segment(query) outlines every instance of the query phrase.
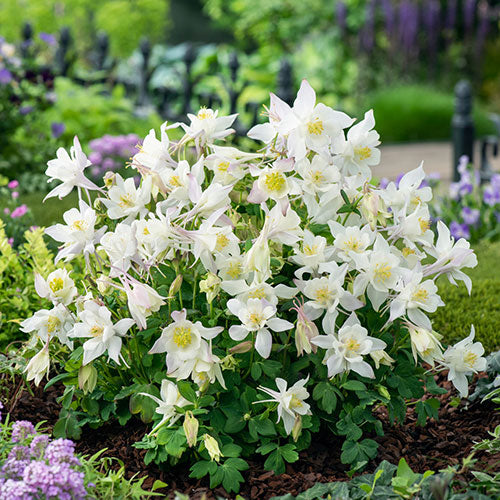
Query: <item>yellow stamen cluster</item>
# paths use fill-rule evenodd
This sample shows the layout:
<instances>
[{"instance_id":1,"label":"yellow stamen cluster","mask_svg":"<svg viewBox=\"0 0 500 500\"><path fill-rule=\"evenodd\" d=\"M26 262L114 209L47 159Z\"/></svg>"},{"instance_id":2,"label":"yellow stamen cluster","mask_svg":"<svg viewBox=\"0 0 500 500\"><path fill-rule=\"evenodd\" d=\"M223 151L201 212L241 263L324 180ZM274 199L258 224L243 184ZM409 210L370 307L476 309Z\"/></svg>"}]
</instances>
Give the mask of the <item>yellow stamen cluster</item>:
<instances>
[{"instance_id":1,"label":"yellow stamen cluster","mask_svg":"<svg viewBox=\"0 0 500 500\"><path fill-rule=\"evenodd\" d=\"M323 122L318 118L313 121L307 123L307 129L309 133L310 134L317 135L321 135L324 130Z\"/></svg>"},{"instance_id":2,"label":"yellow stamen cluster","mask_svg":"<svg viewBox=\"0 0 500 500\"><path fill-rule=\"evenodd\" d=\"M60 319L54 316L49 316L48 320L47 321L47 331L48 333L52 333L59 329L61 323Z\"/></svg>"},{"instance_id":3,"label":"yellow stamen cluster","mask_svg":"<svg viewBox=\"0 0 500 500\"><path fill-rule=\"evenodd\" d=\"M88 227L88 223L84 220L77 220L72 223L71 228L75 230L81 231L85 231Z\"/></svg>"},{"instance_id":4,"label":"yellow stamen cluster","mask_svg":"<svg viewBox=\"0 0 500 500\"><path fill-rule=\"evenodd\" d=\"M94 337L98 337L98 336L102 335L103 331L104 331L103 327L102 327L98 325L94 325L90 330L91 335Z\"/></svg>"},{"instance_id":5,"label":"yellow stamen cluster","mask_svg":"<svg viewBox=\"0 0 500 500\"><path fill-rule=\"evenodd\" d=\"M363 161L371 157L372 153L371 148L367 147L369 146L366 146L362 147L358 147L354 148L354 152L356 157L361 161Z\"/></svg>"},{"instance_id":6,"label":"yellow stamen cluster","mask_svg":"<svg viewBox=\"0 0 500 500\"><path fill-rule=\"evenodd\" d=\"M221 233L217 235L216 244L216 245L215 249L218 251L222 251L229 243L229 239L223 234Z\"/></svg>"},{"instance_id":7,"label":"yellow stamen cluster","mask_svg":"<svg viewBox=\"0 0 500 500\"><path fill-rule=\"evenodd\" d=\"M205 108L201 108L198 113L197 116L198 119L203 120L214 117L214 113L213 110Z\"/></svg>"},{"instance_id":8,"label":"yellow stamen cluster","mask_svg":"<svg viewBox=\"0 0 500 500\"><path fill-rule=\"evenodd\" d=\"M274 172L265 175L264 183L266 187L269 191L274 191L278 192L282 190L284 186L286 181L284 176L279 172Z\"/></svg>"},{"instance_id":9,"label":"yellow stamen cluster","mask_svg":"<svg viewBox=\"0 0 500 500\"><path fill-rule=\"evenodd\" d=\"M239 277L241 274L242 267L240 263L238 262L233 262L231 263L230 263L228 268L227 273L231 278L235 279Z\"/></svg>"},{"instance_id":10,"label":"yellow stamen cluster","mask_svg":"<svg viewBox=\"0 0 500 500\"><path fill-rule=\"evenodd\" d=\"M327 287L322 287L324 288L317 289L315 293L316 300L319 304L323 305L327 305L331 298L332 294L331 290Z\"/></svg>"},{"instance_id":11,"label":"yellow stamen cluster","mask_svg":"<svg viewBox=\"0 0 500 500\"><path fill-rule=\"evenodd\" d=\"M374 280L379 283L383 283L388 280L391 276L392 274L391 270L391 266L385 263L383 264L378 264L375 266L374 273Z\"/></svg>"},{"instance_id":12,"label":"yellow stamen cluster","mask_svg":"<svg viewBox=\"0 0 500 500\"><path fill-rule=\"evenodd\" d=\"M420 228L423 234L425 232L430 229L430 221L422 218L420 218L418 219L420 226Z\"/></svg>"},{"instance_id":13,"label":"yellow stamen cluster","mask_svg":"<svg viewBox=\"0 0 500 500\"><path fill-rule=\"evenodd\" d=\"M415 301L422 302L426 302L428 298L429 295L428 291L423 288L418 288L413 295L412 298Z\"/></svg>"},{"instance_id":14,"label":"yellow stamen cluster","mask_svg":"<svg viewBox=\"0 0 500 500\"><path fill-rule=\"evenodd\" d=\"M182 185L180 181L179 176L175 175L172 175L169 179L169 184L174 187L179 187Z\"/></svg>"},{"instance_id":15,"label":"yellow stamen cluster","mask_svg":"<svg viewBox=\"0 0 500 500\"><path fill-rule=\"evenodd\" d=\"M360 242L358 238L352 237L345 241L344 245L347 250L351 250L357 252L360 250L361 243Z\"/></svg>"},{"instance_id":16,"label":"yellow stamen cluster","mask_svg":"<svg viewBox=\"0 0 500 500\"><path fill-rule=\"evenodd\" d=\"M184 348L190 345L192 341L192 335L191 328L187 327L176 327L174 330L173 339L174 343L180 348Z\"/></svg>"},{"instance_id":17,"label":"yellow stamen cluster","mask_svg":"<svg viewBox=\"0 0 500 500\"><path fill-rule=\"evenodd\" d=\"M314 172L311 175L312 182L315 184L319 184L324 180L324 176L322 172L318 170Z\"/></svg>"},{"instance_id":18,"label":"yellow stamen cluster","mask_svg":"<svg viewBox=\"0 0 500 500\"><path fill-rule=\"evenodd\" d=\"M475 363L478 357L476 354L470 351L464 356L464 363L472 367Z\"/></svg>"},{"instance_id":19,"label":"yellow stamen cluster","mask_svg":"<svg viewBox=\"0 0 500 500\"><path fill-rule=\"evenodd\" d=\"M310 245L304 245L303 250L303 252L304 254L309 256L316 255L318 250L317 245L308 246Z\"/></svg>"},{"instance_id":20,"label":"yellow stamen cluster","mask_svg":"<svg viewBox=\"0 0 500 500\"><path fill-rule=\"evenodd\" d=\"M57 277L50 281L49 286L53 293L54 293L63 289L64 287L64 282L62 278L58 277Z\"/></svg>"},{"instance_id":21,"label":"yellow stamen cluster","mask_svg":"<svg viewBox=\"0 0 500 500\"><path fill-rule=\"evenodd\" d=\"M290 401L290 408L299 408L303 406L303 402L295 395L293 395Z\"/></svg>"},{"instance_id":22,"label":"yellow stamen cluster","mask_svg":"<svg viewBox=\"0 0 500 500\"><path fill-rule=\"evenodd\" d=\"M250 323L256 326L259 326L263 319L263 317L261 314L255 313L251 313L249 317Z\"/></svg>"},{"instance_id":23,"label":"yellow stamen cluster","mask_svg":"<svg viewBox=\"0 0 500 500\"><path fill-rule=\"evenodd\" d=\"M361 344L357 341L354 339L350 338L345 344L347 350L351 352L356 353L360 347Z\"/></svg>"},{"instance_id":24,"label":"yellow stamen cluster","mask_svg":"<svg viewBox=\"0 0 500 500\"><path fill-rule=\"evenodd\" d=\"M228 169L230 164L229 163L228 161L223 161L225 162L220 162L218 165L218 170L221 172L227 172Z\"/></svg>"},{"instance_id":25,"label":"yellow stamen cluster","mask_svg":"<svg viewBox=\"0 0 500 500\"><path fill-rule=\"evenodd\" d=\"M415 254L415 250L407 247L405 247L402 249L402 253L404 257L409 257L407 256L411 255Z\"/></svg>"},{"instance_id":26,"label":"yellow stamen cluster","mask_svg":"<svg viewBox=\"0 0 500 500\"><path fill-rule=\"evenodd\" d=\"M261 299L265 297L265 292L264 287L259 287L249 293L249 298L254 298Z\"/></svg>"},{"instance_id":27,"label":"yellow stamen cluster","mask_svg":"<svg viewBox=\"0 0 500 500\"><path fill-rule=\"evenodd\" d=\"M130 193L123 195L120 196L120 200L119 205L121 208L129 208L134 206L134 202Z\"/></svg>"}]
</instances>

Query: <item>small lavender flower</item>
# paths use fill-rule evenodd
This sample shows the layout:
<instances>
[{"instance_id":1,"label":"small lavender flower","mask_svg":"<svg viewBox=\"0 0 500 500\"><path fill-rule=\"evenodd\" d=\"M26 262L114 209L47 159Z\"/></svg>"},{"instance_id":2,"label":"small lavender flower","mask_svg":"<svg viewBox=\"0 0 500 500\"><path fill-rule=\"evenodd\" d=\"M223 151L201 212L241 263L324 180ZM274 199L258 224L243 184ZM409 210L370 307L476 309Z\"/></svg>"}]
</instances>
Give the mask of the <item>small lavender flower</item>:
<instances>
[{"instance_id":1,"label":"small lavender flower","mask_svg":"<svg viewBox=\"0 0 500 500\"><path fill-rule=\"evenodd\" d=\"M347 16L347 9L346 4L342 1L338 1L336 5L336 19L340 32L341 35L344 35L346 31L347 26L346 22Z\"/></svg>"},{"instance_id":2,"label":"small lavender flower","mask_svg":"<svg viewBox=\"0 0 500 500\"><path fill-rule=\"evenodd\" d=\"M492 185L491 184L485 188L483 194L483 199L484 203L490 206L493 206L500 202L500 190L496 188Z\"/></svg>"},{"instance_id":3,"label":"small lavender flower","mask_svg":"<svg viewBox=\"0 0 500 500\"><path fill-rule=\"evenodd\" d=\"M34 437L30 445L31 457L35 459L39 460L43 457L50 440L48 435L42 434Z\"/></svg>"},{"instance_id":4,"label":"small lavender flower","mask_svg":"<svg viewBox=\"0 0 500 500\"><path fill-rule=\"evenodd\" d=\"M465 206L464 205L461 212L462 218L466 224L471 225L476 225L479 220L480 216L480 210L478 209L473 209L469 207Z\"/></svg>"},{"instance_id":5,"label":"small lavender flower","mask_svg":"<svg viewBox=\"0 0 500 500\"><path fill-rule=\"evenodd\" d=\"M50 465L54 465L63 463L67 463L71 465L79 465L80 463L78 459L74 454L74 444L71 440L65 439L57 439L49 443L45 451L45 457L48 461Z\"/></svg>"},{"instance_id":6,"label":"small lavender flower","mask_svg":"<svg viewBox=\"0 0 500 500\"><path fill-rule=\"evenodd\" d=\"M380 179L379 186L380 189L385 189L388 185L390 182L388 178L383 177L383 178Z\"/></svg>"},{"instance_id":7,"label":"small lavender flower","mask_svg":"<svg viewBox=\"0 0 500 500\"><path fill-rule=\"evenodd\" d=\"M25 106L23 106L19 108L19 113L24 116L24 115L28 115L30 113L34 110L34 107L29 105Z\"/></svg>"},{"instance_id":8,"label":"small lavender flower","mask_svg":"<svg viewBox=\"0 0 500 500\"><path fill-rule=\"evenodd\" d=\"M12 429L11 441L16 442L21 442L25 440L29 436L35 434L35 429L32 423L24 420L13 422Z\"/></svg>"},{"instance_id":9,"label":"small lavender flower","mask_svg":"<svg viewBox=\"0 0 500 500\"><path fill-rule=\"evenodd\" d=\"M1 68L0 71L0 84L2 85L6 85L10 83L12 81L13 77L11 72L6 68Z\"/></svg>"},{"instance_id":10,"label":"small lavender flower","mask_svg":"<svg viewBox=\"0 0 500 500\"><path fill-rule=\"evenodd\" d=\"M57 42L55 36L49 33L42 32L39 34L39 38L48 45L54 46Z\"/></svg>"},{"instance_id":11,"label":"small lavender flower","mask_svg":"<svg viewBox=\"0 0 500 500\"><path fill-rule=\"evenodd\" d=\"M395 24L395 19L396 19L394 6L392 0L381 0L381 5L383 14L386 33L388 38L392 38L394 34Z\"/></svg>"},{"instance_id":12,"label":"small lavender flower","mask_svg":"<svg viewBox=\"0 0 500 500\"><path fill-rule=\"evenodd\" d=\"M452 221L449 227L451 236L455 238L457 240L461 238L470 239L470 232L469 228L467 224L461 224L456 221Z\"/></svg>"},{"instance_id":13,"label":"small lavender flower","mask_svg":"<svg viewBox=\"0 0 500 500\"><path fill-rule=\"evenodd\" d=\"M20 481L9 479L0 485L0 498L4 499L15 500L30 500L35 498L36 491L30 486L22 481Z\"/></svg>"},{"instance_id":14,"label":"small lavender flower","mask_svg":"<svg viewBox=\"0 0 500 500\"><path fill-rule=\"evenodd\" d=\"M53 122L52 124L51 122L51 130L52 136L56 139L60 137L64 132L66 128L64 123L57 122Z\"/></svg>"},{"instance_id":15,"label":"small lavender flower","mask_svg":"<svg viewBox=\"0 0 500 500\"><path fill-rule=\"evenodd\" d=\"M464 0L463 7L463 11L465 31L466 35L471 35L473 29L475 18L476 0Z\"/></svg>"}]
</instances>

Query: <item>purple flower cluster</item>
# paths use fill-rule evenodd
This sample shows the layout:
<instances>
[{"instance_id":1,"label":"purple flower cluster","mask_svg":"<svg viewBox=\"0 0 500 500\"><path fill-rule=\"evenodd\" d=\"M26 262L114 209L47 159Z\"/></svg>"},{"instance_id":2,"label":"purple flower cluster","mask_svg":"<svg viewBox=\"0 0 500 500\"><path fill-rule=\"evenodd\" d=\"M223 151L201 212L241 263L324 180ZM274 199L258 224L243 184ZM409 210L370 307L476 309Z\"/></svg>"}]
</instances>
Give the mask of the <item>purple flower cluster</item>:
<instances>
[{"instance_id":1,"label":"purple flower cluster","mask_svg":"<svg viewBox=\"0 0 500 500\"><path fill-rule=\"evenodd\" d=\"M74 442L64 439L57 439L51 442L48 436L37 434L32 424L26 420L13 423L11 441L17 444L10 451L0 470L0 498L12 500L33 500L41 498L53 500L85 500L88 495L84 485L84 473L76 469L81 465L79 460L74 453Z\"/></svg>"},{"instance_id":2,"label":"purple flower cluster","mask_svg":"<svg viewBox=\"0 0 500 500\"><path fill-rule=\"evenodd\" d=\"M492 176L492 177L488 186L486 186L483 192L483 199L484 203L490 206L494 206L500 203L500 174L496 174Z\"/></svg>"},{"instance_id":3,"label":"purple flower cluster","mask_svg":"<svg viewBox=\"0 0 500 500\"><path fill-rule=\"evenodd\" d=\"M96 178L102 177L105 172L110 170L114 171L122 167L124 160L127 160L138 152L138 146L140 139L136 134L130 134L117 136L106 135L90 142L91 151L89 155L89 159L92 164L91 173Z\"/></svg>"},{"instance_id":4,"label":"purple flower cluster","mask_svg":"<svg viewBox=\"0 0 500 500\"><path fill-rule=\"evenodd\" d=\"M450 185L450 195L453 200L458 200L468 194L472 193L475 187L479 185L479 173L471 173L470 169L468 169L469 160L467 156L462 156L459 161L457 169L460 174L460 178L458 182L455 182Z\"/></svg>"}]
</instances>

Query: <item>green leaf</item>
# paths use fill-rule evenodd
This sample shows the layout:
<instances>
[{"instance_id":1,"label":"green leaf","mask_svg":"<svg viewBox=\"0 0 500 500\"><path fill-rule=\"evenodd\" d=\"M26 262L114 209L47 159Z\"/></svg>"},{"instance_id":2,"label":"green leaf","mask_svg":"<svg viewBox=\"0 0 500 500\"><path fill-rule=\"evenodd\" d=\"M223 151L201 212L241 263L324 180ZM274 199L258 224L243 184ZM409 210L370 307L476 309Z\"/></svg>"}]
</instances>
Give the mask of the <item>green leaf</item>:
<instances>
[{"instance_id":1,"label":"green leaf","mask_svg":"<svg viewBox=\"0 0 500 500\"><path fill-rule=\"evenodd\" d=\"M366 391L367 389L366 385L362 382L355 380L349 380L344 383L341 387L347 390L354 391Z\"/></svg>"},{"instance_id":2,"label":"green leaf","mask_svg":"<svg viewBox=\"0 0 500 500\"><path fill-rule=\"evenodd\" d=\"M241 453L242 449L241 447L233 443L229 443L229 444L224 445L221 450L223 456L228 458L233 457L239 457Z\"/></svg>"},{"instance_id":3,"label":"green leaf","mask_svg":"<svg viewBox=\"0 0 500 500\"><path fill-rule=\"evenodd\" d=\"M190 382L184 381L177 381L177 387L181 395L186 399L191 402L195 402L197 399L196 393L192 387Z\"/></svg>"},{"instance_id":4,"label":"green leaf","mask_svg":"<svg viewBox=\"0 0 500 500\"><path fill-rule=\"evenodd\" d=\"M262 369L267 376L272 378L276 378L280 373L282 369L282 365L280 362L271 360L265 360L262 365Z\"/></svg>"},{"instance_id":5,"label":"green leaf","mask_svg":"<svg viewBox=\"0 0 500 500\"><path fill-rule=\"evenodd\" d=\"M272 442L265 444L256 449L256 452L261 454L264 455L268 454L269 453L273 450L274 450L279 447L278 446L276 443Z\"/></svg>"},{"instance_id":6,"label":"green leaf","mask_svg":"<svg viewBox=\"0 0 500 500\"><path fill-rule=\"evenodd\" d=\"M254 380L257 381L261 378L262 373L262 369L259 363L254 363L251 368L251 375Z\"/></svg>"},{"instance_id":7,"label":"green leaf","mask_svg":"<svg viewBox=\"0 0 500 500\"><path fill-rule=\"evenodd\" d=\"M78 440L81 436L82 430L80 426L76 417L73 412L65 412L61 411L59 419L54 426L53 431L53 435L57 438L66 438Z\"/></svg>"}]
</instances>

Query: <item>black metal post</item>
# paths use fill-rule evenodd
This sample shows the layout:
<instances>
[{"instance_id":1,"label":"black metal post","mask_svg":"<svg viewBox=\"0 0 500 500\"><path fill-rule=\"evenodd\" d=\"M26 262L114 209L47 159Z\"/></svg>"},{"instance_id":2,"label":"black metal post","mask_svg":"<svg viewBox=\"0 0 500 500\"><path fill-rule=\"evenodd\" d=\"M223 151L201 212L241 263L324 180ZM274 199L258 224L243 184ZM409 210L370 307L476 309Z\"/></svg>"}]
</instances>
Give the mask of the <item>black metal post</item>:
<instances>
[{"instance_id":1,"label":"black metal post","mask_svg":"<svg viewBox=\"0 0 500 500\"><path fill-rule=\"evenodd\" d=\"M147 105L149 101L148 96L148 89L150 76L149 65L149 61L151 53L151 45L149 40L146 36L140 40L140 51L142 56L141 69L138 92L137 101L138 106L142 107Z\"/></svg>"},{"instance_id":2,"label":"black metal post","mask_svg":"<svg viewBox=\"0 0 500 500\"><path fill-rule=\"evenodd\" d=\"M23 59L27 58L30 54L33 43L33 31L34 33L33 26L28 21L23 24L21 35L23 40L21 46L21 54Z\"/></svg>"},{"instance_id":3,"label":"black metal post","mask_svg":"<svg viewBox=\"0 0 500 500\"><path fill-rule=\"evenodd\" d=\"M106 32L99 32L96 41L95 58L94 62L96 71L100 71L105 69L106 62L108 58L109 50L109 38Z\"/></svg>"},{"instance_id":4,"label":"black metal post","mask_svg":"<svg viewBox=\"0 0 500 500\"><path fill-rule=\"evenodd\" d=\"M467 156L472 164L474 157L474 147L475 129L472 114L472 107L473 103L472 90L469 82L465 80L461 80L455 87L455 112L452 119L453 167L453 179L456 183L461 177L457 169L460 157Z\"/></svg>"},{"instance_id":5,"label":"black metal post","mask_svg":"<svg viewBox=\"0 0 500 500\"><path fill-rule=\"evenodd\" d=\"M189 43L186 48L183 60L185 67L185 73L183 83L183 92L182 115L186 115L187 113L191 112L191 101L193 96L193 92L194 84L192 74L192 66L196 59L196 54L193 45Z\"/></svg>"},{"instance_id":6,"label":"black metal post","mask_svg":"<svg viewBox=\"0 0 500 500\"><path fill-rule=\"evenodd\" d=\"M295 93L293 88L292 67L290 63L287 59L283 59L280 64L280 67L277 80L277 95L284 101L291 106L293 103Z\"/></svg>"},{"instance_id":7,"label":"black metal post","mask_svg":"<svg viewBox=\"0 0 500 500\"><path fill-rule=\"evenodd\" d=\"M63 27L60 31L59 38L59 42L55 58L56 70L59 75L66 76L68 72L70 65L68 54L70 47L72 43L72 38L70 30L68 27Z\"/></svg>"}]
</instances>

